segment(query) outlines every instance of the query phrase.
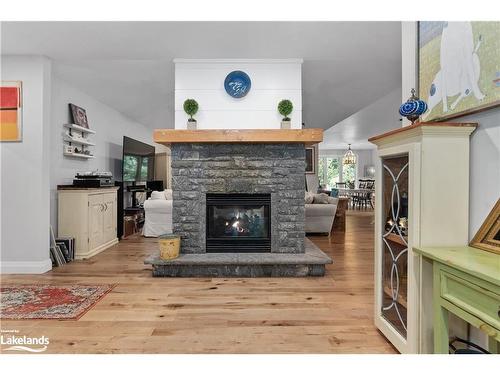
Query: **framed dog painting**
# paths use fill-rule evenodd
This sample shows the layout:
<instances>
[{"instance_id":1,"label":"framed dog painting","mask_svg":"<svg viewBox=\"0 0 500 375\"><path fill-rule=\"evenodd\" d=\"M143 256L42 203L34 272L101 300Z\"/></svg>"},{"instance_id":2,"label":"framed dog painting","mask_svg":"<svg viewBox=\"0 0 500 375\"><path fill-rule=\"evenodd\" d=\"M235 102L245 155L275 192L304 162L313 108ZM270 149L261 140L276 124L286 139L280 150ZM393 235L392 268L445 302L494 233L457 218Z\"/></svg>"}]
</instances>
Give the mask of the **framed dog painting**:
<instances>
[{"instance_id":1,"label":"framed dog painting","mask_svg":"<svg viewBox=\"0 0 500 375\"><path fill-rule=\"evenodd\" d=\"M422 115L422 121L444 120L477 112L500 105L500 22L427 22L419 22L419 97L428 103L428 111Z\"/></svg>"}]
</instances>

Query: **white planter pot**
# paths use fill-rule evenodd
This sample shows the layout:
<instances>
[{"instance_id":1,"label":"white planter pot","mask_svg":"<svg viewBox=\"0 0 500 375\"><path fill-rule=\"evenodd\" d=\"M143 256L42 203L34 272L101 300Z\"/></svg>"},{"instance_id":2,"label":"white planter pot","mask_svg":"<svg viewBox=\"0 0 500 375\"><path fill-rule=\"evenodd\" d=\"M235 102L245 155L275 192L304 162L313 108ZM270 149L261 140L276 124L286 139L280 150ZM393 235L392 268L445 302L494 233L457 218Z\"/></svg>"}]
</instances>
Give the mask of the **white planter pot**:
<instances>
[{"instance_id":1,"label":"white planter pot","mask_svg":"<svg viewBox=\"0 0 500 375\"><path fill-rule=\"evenodd\" d=\"M188 121L187 124L187 130L196 130L197 128L197 122L195 121Z\"/></svg>"},{"instance_id":2,"label":"white planter pot","mask_svg":"<svg viewBox=\"0 0 500 375\"><path fill-rule=\"evenodd\" d=\"M281 129L291 129L291 121L281 121Z\"/></svg>"}]
</instances>

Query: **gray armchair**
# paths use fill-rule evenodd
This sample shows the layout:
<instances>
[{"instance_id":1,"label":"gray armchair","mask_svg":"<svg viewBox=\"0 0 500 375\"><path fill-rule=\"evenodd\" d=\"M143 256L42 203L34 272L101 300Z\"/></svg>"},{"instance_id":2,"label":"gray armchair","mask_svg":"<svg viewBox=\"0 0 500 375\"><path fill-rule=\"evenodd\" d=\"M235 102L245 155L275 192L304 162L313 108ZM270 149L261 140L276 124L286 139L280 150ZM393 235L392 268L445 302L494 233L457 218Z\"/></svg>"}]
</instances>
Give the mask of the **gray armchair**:
<instances>
[{"instance_id":1,"label":"gray armchair","mask_svg":"<svg viewBox=\"0 0 500 375\"><path fill-rule=\"evenodd\" d=\"M329 198L332 200L331 203L325 204L305 204L305 229L306 233L330 233L332 229L337 207L338 198Z\"/></svg>"}]
</instances>

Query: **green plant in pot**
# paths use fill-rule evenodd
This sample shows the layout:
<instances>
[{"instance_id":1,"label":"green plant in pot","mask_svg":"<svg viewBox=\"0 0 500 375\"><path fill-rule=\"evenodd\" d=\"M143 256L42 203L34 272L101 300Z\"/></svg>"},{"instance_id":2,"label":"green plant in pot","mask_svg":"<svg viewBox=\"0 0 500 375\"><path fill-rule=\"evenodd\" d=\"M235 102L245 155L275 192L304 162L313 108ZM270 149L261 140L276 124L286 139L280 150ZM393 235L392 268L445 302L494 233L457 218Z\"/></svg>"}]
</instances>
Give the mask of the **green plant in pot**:
<instances>
[{"instance_id":1,"label":"green plant in pot","mask_svg":"<svg viewBox=\"0 0 500 375\"><path fill-rule=\"evenodd\" d=\"M292 113L293 109L293 105L291 101L287 99L283 99L285 100L281 100L278 104L278 112L283 116L284 116L281 122L281 128L284 129L290 129L291 127L291 120L288 116Z\"/></svg>"},{"instance_id":2,"label":"green plant in pot","mask_svg":"<svg viewBox=\"0 0 500 375\"><path fill-rule=\"evenodd\" d=\"M184 101L183 107L184 111L190 116L187 123L187 129L190 130L196 130L197 126L197 121L192 117L198 112L199 106L196 100L192 99L188 99Z\"/></svg>"}]
</instances>

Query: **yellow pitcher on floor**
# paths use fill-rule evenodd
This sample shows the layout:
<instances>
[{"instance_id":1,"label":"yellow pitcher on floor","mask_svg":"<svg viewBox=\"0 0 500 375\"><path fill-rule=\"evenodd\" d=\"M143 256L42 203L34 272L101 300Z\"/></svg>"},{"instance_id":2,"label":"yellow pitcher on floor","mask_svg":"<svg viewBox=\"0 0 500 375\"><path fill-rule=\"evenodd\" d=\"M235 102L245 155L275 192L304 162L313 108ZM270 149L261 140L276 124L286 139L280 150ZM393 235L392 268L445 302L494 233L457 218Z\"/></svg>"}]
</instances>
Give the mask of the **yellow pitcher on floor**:
<instances>
[{"instance_id":1,"label":"yellow pitcher on floor","mask_svg":"<svg viewBox=\"0 0 500 375\"><path fill-rule=\"evenodd\" d=\"M160 258L164 260L169 260L177 258L179 256L180 248L180 236L173 234L166 234L159 236Z\"/></svg>"}]
</instances>

